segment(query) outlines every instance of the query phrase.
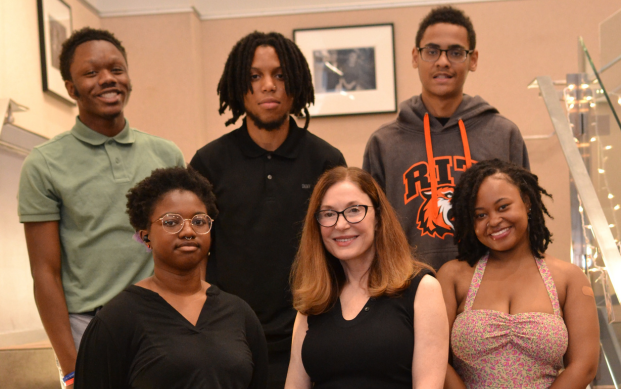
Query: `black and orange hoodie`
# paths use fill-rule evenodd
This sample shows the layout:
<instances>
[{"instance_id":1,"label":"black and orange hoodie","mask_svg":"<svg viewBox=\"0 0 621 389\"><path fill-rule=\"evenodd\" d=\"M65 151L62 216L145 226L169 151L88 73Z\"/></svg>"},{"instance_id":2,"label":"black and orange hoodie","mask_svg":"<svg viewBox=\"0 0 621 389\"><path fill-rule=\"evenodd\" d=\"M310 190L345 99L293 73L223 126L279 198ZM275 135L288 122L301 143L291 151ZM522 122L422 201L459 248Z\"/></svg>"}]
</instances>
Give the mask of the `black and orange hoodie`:
<instances>
[{"instance_id":1,"label":"black and orange hoodie","mask_svg":"<svg viewBox=\"0 0 621 389\"><path fill-rule=\"evenodd\" d=\"M455 186L463 172L474 163L487 159L498 158L529 168L528 154L522 137L516 125L504 117L500 113L480 97L464 95L461 104L445 125L428 113L419 95L401 103L397 119L383 126L371 135L364 154L363 169L370 172L384 190L390 202L397 212L410 244L416 248L419 257L437 270L446 262L457 257L457 249L453 242L453 232L451 200Z\"/></svg>"}]
</instances>

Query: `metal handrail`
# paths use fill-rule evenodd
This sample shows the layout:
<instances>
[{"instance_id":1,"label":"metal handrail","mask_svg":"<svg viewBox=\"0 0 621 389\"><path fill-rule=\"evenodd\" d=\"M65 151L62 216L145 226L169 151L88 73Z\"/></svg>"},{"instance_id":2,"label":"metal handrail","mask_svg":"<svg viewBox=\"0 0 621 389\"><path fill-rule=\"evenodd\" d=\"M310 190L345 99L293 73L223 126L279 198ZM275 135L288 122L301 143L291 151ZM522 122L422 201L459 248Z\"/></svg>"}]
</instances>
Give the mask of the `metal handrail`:
<instances>
[{"instance_id":1,"label":"metal handrail","mask_svg":"<svg viewBox=\"0 0 621 389\"><path fill-rule=\"evenodd\" d=\"M569 121L561 104L552 80L549 76L541 76L536 79L548 111L579 195L584 209L588 217L611 281L616 292L621 293L621 255L618 249L588 172L574 139Z\"/></svg>"}]
</instances>

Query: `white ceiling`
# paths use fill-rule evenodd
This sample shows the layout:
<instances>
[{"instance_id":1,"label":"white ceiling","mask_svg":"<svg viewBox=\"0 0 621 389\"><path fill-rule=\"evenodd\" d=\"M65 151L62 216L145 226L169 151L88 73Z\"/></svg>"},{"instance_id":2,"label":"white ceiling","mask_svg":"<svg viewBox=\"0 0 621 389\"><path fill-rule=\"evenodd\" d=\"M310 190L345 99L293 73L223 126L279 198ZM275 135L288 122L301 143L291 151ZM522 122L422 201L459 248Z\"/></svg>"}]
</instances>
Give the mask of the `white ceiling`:
<instances>
[{"instance_id":1,"label":"white ceiling","mask_svg":"<svg viewBox=\"0 0 621 389\"><path fill-rule=\"evenodd\" d=\"M491 1L504 1L502 0L265 0L261 1L253 0L80 0L95 10L102 17L133 15L140 15L196 11L202 20L259 16L341 11L366 9L389 8L411 6L433 5L447 3L453 4L458 3Z\"/></svg>"}]
</instances>

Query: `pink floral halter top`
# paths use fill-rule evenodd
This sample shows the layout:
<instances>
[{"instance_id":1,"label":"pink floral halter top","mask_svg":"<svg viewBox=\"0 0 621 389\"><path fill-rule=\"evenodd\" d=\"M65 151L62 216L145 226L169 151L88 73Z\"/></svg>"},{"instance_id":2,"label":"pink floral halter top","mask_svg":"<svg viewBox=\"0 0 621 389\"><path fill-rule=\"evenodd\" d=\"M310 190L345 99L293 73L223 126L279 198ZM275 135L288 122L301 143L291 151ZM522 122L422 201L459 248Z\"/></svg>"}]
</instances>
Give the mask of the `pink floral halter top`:
<instances>
[{"instance_id":1,"label":"pink floral halter top","mask_svg":"<svg viewBox=\"0 0 621 389\"><path fill-rule=\"evenodd\" d=\"M452 330L451 341L454 368L464 381L468 389L491 388L548 388L554 381L563 365L563 357L567 349L568 341L568 331L561 316L557 292L549 270L543 259L535 258L537 265L553 307L554 313L532 312L512 314L491 310L475 310L471 309L482 280L488 258L487 254L478 263L471 281L464 309L455 319Z\"/></svg>"}]
</instances>

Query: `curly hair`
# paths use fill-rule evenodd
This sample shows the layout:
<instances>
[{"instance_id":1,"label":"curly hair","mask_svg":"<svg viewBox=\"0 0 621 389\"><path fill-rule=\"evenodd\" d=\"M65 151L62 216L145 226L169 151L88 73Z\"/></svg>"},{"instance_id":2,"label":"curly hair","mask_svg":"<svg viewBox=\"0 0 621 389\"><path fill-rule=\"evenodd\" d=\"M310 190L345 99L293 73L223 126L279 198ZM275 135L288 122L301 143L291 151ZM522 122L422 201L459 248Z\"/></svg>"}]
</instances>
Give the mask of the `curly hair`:
<instances>
[{"instance_id":1,"label":"curly hair","mask_svg":"<svg viewBox=\"0 0 621 389\"><path fill-rule=\"evenodd\" d=\"M228 107L232 111L233 117L226 122L227 126L236 122L239 117L245 113L244 96L252 89L250 75L252 63L256 49L260 46L270 46L274 48L278 56L283 72L286 92L288 96L293 97L293 103L290 113L301 118L303 109L306 120L304 128L308 128L310 117L307 106L314 103L314 90L310 70L306 59L296 44L277 32L264 33L256 31L238 41L231 51L226 62L223 73L218 84L217 91L219 95L219 112L221 116Z\"/></svg>"},{"instance_id":2,"label":"curly hair","mask_svg":"<svg viewBox=\"0 0 621 389\"><path fill-rule=\"evenodd\" d=\"M454 240L458 247L457 259L468 262L472 267L489 249L479 241L476 235L474 227L475 214L474 210L479 189L482 183L486 178L499 173L504 175L508 181L517 187L523 200L530 203L530 208L528 223L528 230L530 246L533 255L538 258L542 258L550 242L552 235L545 224L544 214L552 218L542 200L542 195L552 198L550 194L539 185L537 176L525 169L515 164L497 159L493 159L480 162L474 165L463 174L455 190L452 200L452 207L454 214L454 223L455 231Z\"/></svg>"},{"instance_id":3,"label":"curly hair","mask_svg":"<svg viewBox=\"0 0 621 389\"><path fill-rule=\"evenodd\" d=\"M136 230L147 230L151 220L153 211L160 200L168 193L175 190L182 190L194 193L205 205L207 209L207 214L213 219L217 218L218 212L216 205L215 196L212 190L212 186L207 179L190 167L186 168L178 167L155 169L150 176L144 179L127 192L127 207L126 211L129 215L130 223Z\"/></svg>"},{"instance_id":4,"label":"curly hair","mask_svg":"<svg viewBox=\"0 0 621 389\"><path fill-rule=\"evenodd\" d=\"M60 69L63 80L67 81L71 81L70 67L73 61L76 48L80 45L89 41L100 40L107 41L114 45L121 53L127 64L127 57L125 49L117 38L110 32L106 30L96 29L85 27L77 31L73 32L71 36L62 44L62 49L59 57L60 61Z\"/></svg>"},{"instance_id":5,"label":"curly hair","mask_svg":"<svg viewBox=\"0 0 621 389\"><path fill-rule=\"evenodd\" d=\"M430 12L420 23L416 36L416 47L420 47L420 43L427 28L438 23L446 23L464 27L467 31L469 46L468 50L474 50L476 46L476 34L472 23L469 17L461 10L448 6L442 6L432 9Z\"/></svg>"},{"instance_id":6,"label":"curly hair","mask_svg":"<svg viewBox=\"0 0 621 389\"><path fill-rule=\"evenodd\" d=\"M319 209L327 190L339 182L350 181L369 197L374 208L377 225L375 229L375 243L376 254L369 269L368 286L371 297L398 295L410 285L410 281L424 268L434 272L431 267L415 259L395 212L382 190L369 173L355 167L337 167L325 172L319 179L311 196L302 233L300 245L291 272L290 279L294 308L304 314L316 315L327 311L334 305L345 282L345 273L339 260L327 251L323 243L320 227L314 216Z\"/></svg>"}]
</instances>

